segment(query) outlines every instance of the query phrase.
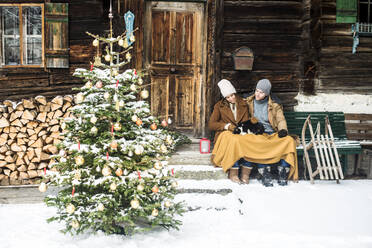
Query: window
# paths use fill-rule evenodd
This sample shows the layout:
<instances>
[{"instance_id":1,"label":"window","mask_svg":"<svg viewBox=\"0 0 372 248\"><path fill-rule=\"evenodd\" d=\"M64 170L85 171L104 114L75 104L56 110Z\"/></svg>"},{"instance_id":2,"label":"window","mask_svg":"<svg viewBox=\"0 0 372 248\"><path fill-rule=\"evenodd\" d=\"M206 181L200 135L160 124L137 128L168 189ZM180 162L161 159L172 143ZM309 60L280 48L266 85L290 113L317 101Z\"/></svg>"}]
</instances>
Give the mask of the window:
<instances>
[{"instance_id":1,"label":"window","mask_svg":"<svg viewBox=\"0 0 372 248\"><path fill-rule=\"evenodd\" d=\"M43 5L37 4L13 4L11 5L0 5L0 17L1 21L0 26L1 31L0 35L1 49L1 66L43 66L44 54L43 52L44 48L43 36L44 38L43 17Z\"/></svg>"},{"instance_id":2,"label":"window","mask_svg":"<svg viewBox=\"0 0 372 248\"><path fill-rule=\"evenodd\" d=\"M372 23L371 12L371 10L372 0L360 0L359 3L359 22L362 23Z\"/></svg>"}]
</instances>

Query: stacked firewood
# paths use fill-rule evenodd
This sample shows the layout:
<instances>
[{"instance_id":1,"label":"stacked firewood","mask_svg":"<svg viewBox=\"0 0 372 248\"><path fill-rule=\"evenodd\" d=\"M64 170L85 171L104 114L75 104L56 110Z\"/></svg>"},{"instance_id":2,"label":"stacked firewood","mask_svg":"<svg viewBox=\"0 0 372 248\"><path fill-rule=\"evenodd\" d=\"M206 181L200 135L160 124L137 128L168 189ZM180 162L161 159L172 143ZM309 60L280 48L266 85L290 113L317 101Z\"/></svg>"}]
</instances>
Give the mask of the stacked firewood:
<instances>
[{"instance_id":1,"label":"stacked firewood","mask_svg":"<svg viewBox=\"0 0 372 248\"><path fill-rule=\"evenodd\" d=\"M74 103L72 96L57 96L49 102L44 96L39 96L33 99L26 100L16 103L6 100L0 106L0 186L10 185L31 184L39 182L49 164L53 162L52 155L58 153L57 145L63 140L63 118L67 117L71 114L69 110Z\"/></svg>"}]
</instances>

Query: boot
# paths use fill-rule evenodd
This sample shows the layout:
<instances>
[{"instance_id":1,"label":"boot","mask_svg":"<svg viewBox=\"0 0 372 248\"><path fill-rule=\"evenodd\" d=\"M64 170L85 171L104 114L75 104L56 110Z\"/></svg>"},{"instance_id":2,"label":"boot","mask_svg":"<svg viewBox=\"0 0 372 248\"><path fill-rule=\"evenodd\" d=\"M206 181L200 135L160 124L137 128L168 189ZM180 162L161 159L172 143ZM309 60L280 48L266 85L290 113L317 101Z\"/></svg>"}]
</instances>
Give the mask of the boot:
<instances>
[{"instance_id":1,"label":"boot","mask_svg":"<svg viewBox=\"0 0 372 248\"><path fill-rule=\"evenodd\" d=\"M231 168L230 170L229 168L228 177L231 181L232 181L236 183L239 183L240 185L241 182L238 176L239 170L238 168Z\"/></svg>"},{"instance_id":2,"label":"boot","mask_svg":"<svg viewBox=\"0 0 372 248\"><path fill-rule=\"evenodd\" d=\"M262 184L266 187L271 187L273 186L272 177L270 170L270 167L266 166L267 167L261 168L258 169L260 174L262 175Z\"/></svg>"},{"instance_id":3,"label":"boot","mask_svg":"<svg viewBox=\"0 0 372 248\"><path fill-rule=\"evenodd\" d=\"M278 168L278 184L282 186L286 186L288 184L287 181L288 175L290 168L286 166L286 167L279 165Z\"/></svg>"},{"instance_id":4,"label":"boot","mask_svg":"<svg viewBox=\"0 0 372 248\"><path fill-rule=\"evenodd\" d=\"M249 184L249 178L252 168L244 166L242 166L241 169L241 175L240 179L242 183L247 184Z\"/></svg>"}]
</instances>

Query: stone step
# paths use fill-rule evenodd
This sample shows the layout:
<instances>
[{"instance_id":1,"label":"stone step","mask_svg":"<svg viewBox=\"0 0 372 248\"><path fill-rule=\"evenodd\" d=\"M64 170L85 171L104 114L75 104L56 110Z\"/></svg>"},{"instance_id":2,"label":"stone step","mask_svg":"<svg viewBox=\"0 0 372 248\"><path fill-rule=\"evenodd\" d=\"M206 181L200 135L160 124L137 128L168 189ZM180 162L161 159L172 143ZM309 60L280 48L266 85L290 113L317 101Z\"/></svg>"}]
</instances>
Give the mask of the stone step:
<instances>
[{"instance_id":1,"label":"stone step","mask_svg":"<svg viewBox=\"0 0 372 248\"><path fill-rule=\"evenodd\" d=\"M187 154L189 155L183 154L177 154L179 155L174 155L169 158L168 160L168 164L171 165L208 165L212 166L213 165L210 159L210 154L198 154L200 155L194 154Z\"/></svg>"},{"instance_id":2,"label":"stone step","mask_svg":"<svg viewBox=\"0 0 372 248\"><path fill-rule=\"evenodd\" d=\"M176 178L183 179L204 180L209 179L218 180L223 179L227 179L227 174L223 172L222 168L217 168L213 166L209 165L197 164L199 165L190 165L184 164L186 165L169 165L169 169L174 169L175 175Z\"/></svg>"}]
</instances>

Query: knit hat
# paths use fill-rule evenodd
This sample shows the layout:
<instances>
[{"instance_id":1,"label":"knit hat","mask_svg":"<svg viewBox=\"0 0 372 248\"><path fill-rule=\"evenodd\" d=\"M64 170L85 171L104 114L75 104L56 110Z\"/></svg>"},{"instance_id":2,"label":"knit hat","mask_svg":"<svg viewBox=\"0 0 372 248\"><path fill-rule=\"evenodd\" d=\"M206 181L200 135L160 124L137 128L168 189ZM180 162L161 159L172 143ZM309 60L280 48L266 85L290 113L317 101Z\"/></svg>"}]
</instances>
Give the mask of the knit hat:
<instances>
[{"instance_id":1,"label":"knit hat","mask_svg":"<svg viewBox=\"0 0 372 248\"><path fill-rule=\"evenodd\" d=\"M218 82L218 87L220 88L221 94L222 94L224 98L234 93L236 93L236 91L234 87L231 83L231 82L225 79L223 79Z\"/></svg>"},{"instance_id":2,"label":"knit hat","mask_svg":"<svg viewBox=\"0 0 372 248\"><path fill-rule=\"evenodd\" d=\"M271 90L271 84L269 80L267 79L263 79L259 80L257 84L256 89L259 89L265 93L265 95L269 95Z\"/></svg>"}]
</instances>

